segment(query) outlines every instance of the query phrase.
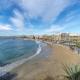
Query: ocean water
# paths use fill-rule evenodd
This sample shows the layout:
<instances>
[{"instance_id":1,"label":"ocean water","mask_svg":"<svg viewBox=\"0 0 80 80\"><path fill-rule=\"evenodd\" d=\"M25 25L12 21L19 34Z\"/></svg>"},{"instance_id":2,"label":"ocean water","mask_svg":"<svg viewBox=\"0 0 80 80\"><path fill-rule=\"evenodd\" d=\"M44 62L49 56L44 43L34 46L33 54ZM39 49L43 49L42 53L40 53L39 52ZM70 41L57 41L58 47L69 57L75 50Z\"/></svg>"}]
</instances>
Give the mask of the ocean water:
<instances>
[{"instance_id":1,"label":"ocean water","mask_svg":"<svg viewBox=\"0 0 80 80\"><path fill-rule=\"evenodd\" d=\"M37 50L38 46L38 45L35 41L27 40L11 39L0 39L0 66L3 66L11 63L16 61L25 57L26 58L27 58L35 54Z\"/></svg>"}]
</instances>

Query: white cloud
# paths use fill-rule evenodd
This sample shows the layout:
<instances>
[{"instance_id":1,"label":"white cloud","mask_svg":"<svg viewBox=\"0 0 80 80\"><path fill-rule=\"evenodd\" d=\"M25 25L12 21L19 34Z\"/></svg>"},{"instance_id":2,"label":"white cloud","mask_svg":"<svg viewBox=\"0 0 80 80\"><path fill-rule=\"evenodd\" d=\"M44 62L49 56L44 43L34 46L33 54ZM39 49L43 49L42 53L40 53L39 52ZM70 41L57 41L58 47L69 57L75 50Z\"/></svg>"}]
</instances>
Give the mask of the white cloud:
<instances>
[{"instance_id":1,"label":"white cloud","mask_svg":"<svg viewBox=\"0 0 80 80\"><path fill-rule=\"evenodd\" d=\"M32 18L40 16L44 22L48 22L48 23L56 19L56 18L64 8L68 6L71 0L20 0L19 4L20 2L20 4L28 14L30 18Z\"/></svg>"},{"instance_id":2,"label":"white cloud","mask_svg":"<svg viewBox=\"0 0 80 80\"><path fill-rule=\"evenodd\" d=\"M46 34L53 34L55 32L61 32L65 29L69 27L65 26L62 26L56 25L51 25L49 28L45 29L42 30L42 29L39 30L35 28L31 28L26 31L31 31L35 34L43 34L41 35Z\"/></svg>"},{"instance_id":3,"label":"white cloud","mask_svg":"<svg viewBox=\"0 0 80 80\"><path fill-rule=\"evenodd\" d=\"M60 32L67 28L68 27L56 25L52 25L51 27L44 30L44 33L49 33Z\"/></svg>"},{"instance_id":4,"label":"white cloud","mask_svg":"<svg viewBox=\"0 0 80 80\"><path fill-rule=\"evenodd\" d=\"M15 0L17 1L13 0L1 0L0 3L0 11L5 9L9 9L10 8L15 4L14 8L16 5L19 6L24 9L26 14L28 14L28 16L26 17L32 18L39 17L37 16L41 17L44 22L49 22L55 20L56 18L63 9L68 6L71 0ZM7 5L6 7L4 6Z\"/></svg>"},{"instance_id":5,"label":"white cloud","mask_svg":"<svg viewBox=\"0 0 80 80\"><path fill-rule=\"evenodd\" d=\"M25 16L28 20L29 18L29 23L31 18L33 20L35 19L33 18L39 17L43 20L42 21L47 23L48 24L53 22L61 12L62 11L68 6L70 5L68 4L70 4L72 0L15 0L17 1L13 0L4 0L6 1L3 0L4 5L3 3L2 7L0 4L0 9L4 9L2 8L6 9L7 8L11 8L11 7L14 3L15 1L17 6L19 5L21 8L19 9L23 8L24 10L25 15L20 12L18 11L20 10L15 9L13 13L14 13L14 17L13 15L10 19L13 25L13 26L18 27L16 28L22 31L24 28L25 27L24 18ZM67 27L56 25L52 25L52 26L46 29L41 31L42 32L47 33L51 33L55 31L56 32L57 31L61 31L65 29ZM40 31L36 26L36 29L32 28L27 29L27 30L35 32ZM68 21L72 19L74 17L71 17L69 18L65 20ZM6 7L4 6L7 5Z\"/></svg>"},{"instance_id":6,"label":"white cloud","mask_svg":"<svg viewBox=\"0 0 80 80\"><path fill-rule=\"evenodd\" d=\"M10 19L12 24L16 27L18 28L16 29L23 30L24 26L24 18L22 14L17 10L14 10L14 17L10 17L12 18Z\"/></svg>"},{"instance_id":7,"label":"white cloud","mask_svg":"<svg viewBox=\"0 0 80 80\"><path fill-rule=\"evenodd\" d=\"M12 30L11 26L8 24L0 24L0 30L6 30L7 31Z\"/></svg>"}]
</instances>

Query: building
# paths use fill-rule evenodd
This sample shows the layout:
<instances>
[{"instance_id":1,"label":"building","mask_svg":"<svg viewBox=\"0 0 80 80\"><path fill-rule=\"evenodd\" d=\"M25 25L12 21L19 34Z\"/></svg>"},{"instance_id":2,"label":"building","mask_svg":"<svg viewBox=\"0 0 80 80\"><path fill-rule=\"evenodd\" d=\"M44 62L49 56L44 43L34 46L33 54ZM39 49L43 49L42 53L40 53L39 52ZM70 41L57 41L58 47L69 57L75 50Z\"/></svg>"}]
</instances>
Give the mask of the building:
<instances>
[{"instance_id":1,"label":"building","mask_svg":"<svg viewBox=\"0 0 80 80\"><path fill-rule=\"evenodd\" d=\"M69 37L70 39L69 33L61 33L61 41L69 41L70 40Z\"/></svg>"}]
</instances>

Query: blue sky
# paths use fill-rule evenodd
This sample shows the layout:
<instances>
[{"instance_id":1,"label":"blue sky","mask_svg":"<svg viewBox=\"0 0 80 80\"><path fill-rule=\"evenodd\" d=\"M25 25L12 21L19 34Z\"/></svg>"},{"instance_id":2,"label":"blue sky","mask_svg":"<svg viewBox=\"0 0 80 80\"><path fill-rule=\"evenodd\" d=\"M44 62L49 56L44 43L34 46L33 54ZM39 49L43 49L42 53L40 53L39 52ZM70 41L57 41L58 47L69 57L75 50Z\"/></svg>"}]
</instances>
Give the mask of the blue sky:
<instances>
[{"instance_id":1,"label":"blue sky","mask_svg":"<svg viewBox=\"0 0 80 80\"><path fill-rule=\"evenodd\" d=\"M3 35L26 35L31 34L29 35L34 34L51 34L55 32L68 32L79 33L80 31L80 0L0 0L0 36Z\"/></svg>"}]
</instances>

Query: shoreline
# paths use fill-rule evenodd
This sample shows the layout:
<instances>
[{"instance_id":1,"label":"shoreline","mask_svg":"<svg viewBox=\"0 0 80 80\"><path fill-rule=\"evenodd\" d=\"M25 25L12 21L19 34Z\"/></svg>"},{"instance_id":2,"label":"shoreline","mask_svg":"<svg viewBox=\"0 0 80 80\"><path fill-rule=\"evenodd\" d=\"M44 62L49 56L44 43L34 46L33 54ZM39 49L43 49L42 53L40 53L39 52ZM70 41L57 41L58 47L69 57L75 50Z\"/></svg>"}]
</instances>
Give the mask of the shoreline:
<instances>
[{"instance_id":1,"label":"shoreline","mask_svg":"<svg viewBox=\"0 0 80 80\"><path fill-rule=\"evenodd\" d=\"M49 51L48 55L46 56L45 54L46 58L43 57L43 54L40 58L39 56L35 57L32 61L28 62L27 62L13 70L12 73L16 73L17 74L16 79L17 80L45 80L43 79L47 76L49 76L56 77L54 76L64 75L65 73L62 68L63 66L63 64L72 65L74 64L75 65L80 63L79 60L80 60L80 56L79 56L72 51L69 47L64 46L55 44L53 45L47 44L47 48L46 46L47 50L49 48L51 48L52 52ZM57 80L59 80L58 78ZM44 58L41 58L42 57Z\"/></svg>"},{"instance_id":2,"label":"shoreline","mask_svg":"<svg viewBox=\"0 0 80 80\"><path fill-rule=\"evenodd\" d=\"M41 50L42 50L41 47L41 42L40 41L36 41L35 41L37 45L38 43L38 47L36 53L31 56L27 58L23 58L20 60L18 60L9 64L7 64L3 66L0 67L0 72L1 70L0 75L1 76L2 76L6 74L6 73L11 71L17 67L21 65L35 57L40 54Z\"/></svg>"},{"instance_id":3,"label":"shoreline","mask_svg":"<svg viewBox=\"0 0 80 80\"><path fill-rule=\"evenodd\" d=\"M23 65L18 66L12 70L10 71L9 75L10 77L10 74L14 74L16 76L12 78L15 80L43 80L48 76L49 76L57 80L66 80L64 79L59 79L61 77L58 77L62 75L66 75L66 74L63 69L63 66L64 64L69 66L72 65L80 64L79 59L80 61L80 56L71 50L69 47L58 44L54 44L43 42L41 42L42 48L41 52L40 53L40 54L35 57L34 57L28 61L24 61L26 62L22 64ZM58 79L56 79L57 77Z\"/></svg>"}]
</instances>

